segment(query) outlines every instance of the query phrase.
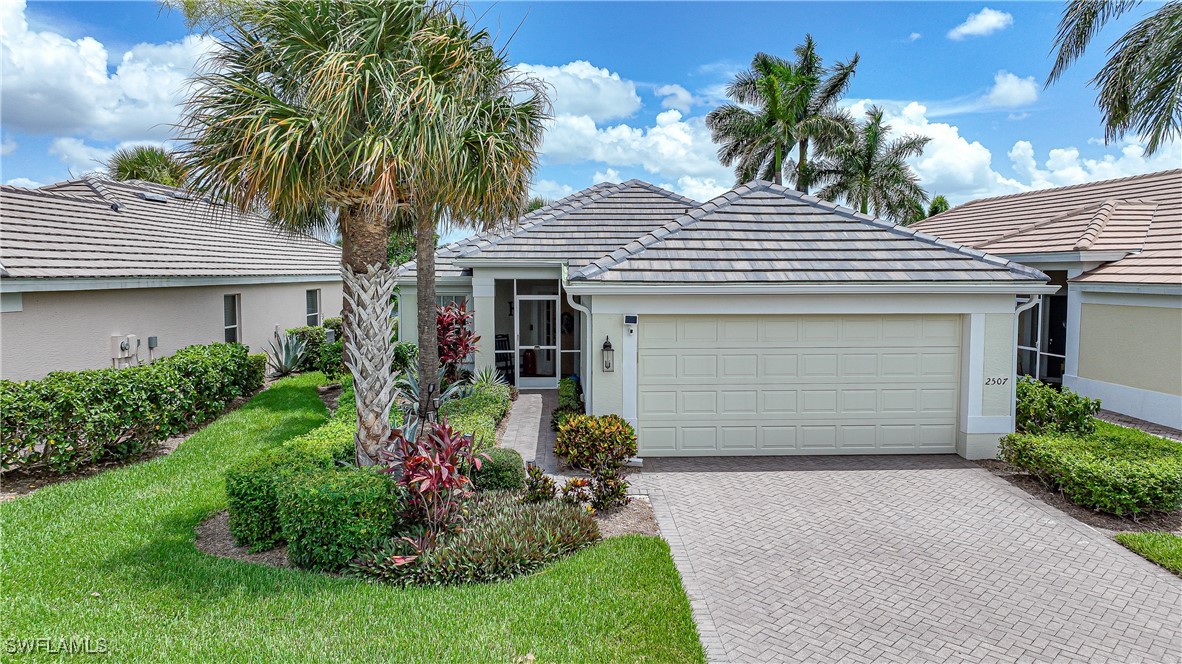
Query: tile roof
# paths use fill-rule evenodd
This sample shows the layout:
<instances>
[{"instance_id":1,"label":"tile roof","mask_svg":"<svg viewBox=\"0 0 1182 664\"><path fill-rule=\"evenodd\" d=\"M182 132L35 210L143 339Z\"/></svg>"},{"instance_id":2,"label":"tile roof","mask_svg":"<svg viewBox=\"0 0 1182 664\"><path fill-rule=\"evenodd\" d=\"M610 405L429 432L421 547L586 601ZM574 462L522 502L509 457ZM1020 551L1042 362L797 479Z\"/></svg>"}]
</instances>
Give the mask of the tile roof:
<instances>
[{"instance_id":1,"label":"tile roof","mask_svg":"<svg viewBox=\"0 0 1182 664\"><path fill-rule=\"evenodd\" d=\"M494 259L525 261L564 261L574 270L665 224L696 206L698 202L638 180L632 180L619 184L600 183L523 216L513 228L493 230L440 248L436 253L436 274L442 278L471 274L469 270L455 264L455 258ZM414 261L399 267L400 276L409 277L415 273Z\"/></svg>"},{"instance_id":2,"label":"tile roof","mask_svg":"<svg viewBox=\"0 0 1182 664\"><path fill-rule=\"evenodd\" d=\"M1047 277L1036 270L870 217L769 182L753 182L732 190L570 274L570 279L612 282L677 283L796 283L845 282L849 283L983 281L1045 281Z\"/></svg>"},{"instance_id":3,"label":"tile roof","mask_svg":"<svg viewBox=\"0 0 1182 664\"><path fill-rule=\"evenodd\" d=\"M13 278L141 278L172 277L339 276L341 253L340 248L309 236L284 232L259 215L240 215L228 208L171 187L137 181L117 182L91 175L38 189L0 186L0 275Z\"/></svg>"},{"instance_id":4,"label":"tile roof","mask_svg":"<svg viewBox=\"0 0 1182 664\"><path fill-rule=\"evenodd\" d=\"M1072 280L1087 282L1164 284L1182 284L1182 168L1137 176L975 200L915 224L914 228L993 253L1008 255L1035 253L1105 251L1133 252L1124 258L1101 266Z\"/></svg>"}]
</instances>

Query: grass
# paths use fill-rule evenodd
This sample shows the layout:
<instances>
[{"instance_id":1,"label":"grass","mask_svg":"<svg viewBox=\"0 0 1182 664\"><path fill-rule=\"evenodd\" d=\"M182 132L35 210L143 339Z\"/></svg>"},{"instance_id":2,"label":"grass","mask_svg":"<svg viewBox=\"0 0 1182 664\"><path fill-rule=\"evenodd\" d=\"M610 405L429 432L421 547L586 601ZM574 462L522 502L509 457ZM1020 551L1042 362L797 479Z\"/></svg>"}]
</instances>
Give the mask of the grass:
<instances>
[{"instance_id":1,"label":"grass","mask_svg":"<svg viewBox=\"0 0 1182 664\"><path fill-rule=\"evenodd\" d=\"M1137 532L1135 533L1120 533L1115 536L1116 540L1134 552L1182 577L1182 535L1165 532Z\"/></svg>"},{"instance_id":2,"label":"grass","mask_svg":"<svg viewBox=\"0 0 1182 664\"><path fill-rule=\"evenodd\" d=\"M169 456L76 481L55 485L0 505L3 639L101 637L117 659L136 661L477 661L504 662L531 653L540 661L703 661L689 606L665 543L657 538L632 536L610 539L550 567L540 574L501 584L443 588L396 588L349 579L243 563L209 556L194 549L194 527L209 514L225 508L222 470L243 457L319 426L327 415L315 392L318 374L284 379L240 409L201 430Z\"/></svg>"}]
</instances>

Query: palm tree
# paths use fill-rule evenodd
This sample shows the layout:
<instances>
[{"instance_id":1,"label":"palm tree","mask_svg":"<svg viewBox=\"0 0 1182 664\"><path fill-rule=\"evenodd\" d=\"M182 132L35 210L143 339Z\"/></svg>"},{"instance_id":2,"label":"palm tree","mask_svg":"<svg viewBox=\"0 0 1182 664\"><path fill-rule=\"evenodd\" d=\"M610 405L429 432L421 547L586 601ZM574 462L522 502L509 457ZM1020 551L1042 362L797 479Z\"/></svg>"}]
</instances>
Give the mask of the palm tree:
<instances>
[{"instance_id":1,"label":"palm tree","mask_svg":"<svg viewBox=\"0 0 1182 664\"><path fill-rule=\"evenodd\" d=\"M174 154L160 147L154 146L134 146L117 149L104 164L110 177L116 180L142 180L173 187L183 186L185 178L184 167Z\"/></svg>"},{"instance_id":2,"label":"palm tree","mask_svg":"<svg viewBox=\"0 0 1182 664\"><path fill-rule=\"evenodd\" d=\"M1182 39L1182 1L1172 0L1162 4L1130 29L1108 49L1109 59L1090 82L1099 89L1097 103L1104 116L1106 141L1113 141L1131 132L1146 138L1145 155L1152 155L1164 144L1182 134ZM1140 0L1071 0L1064 8L1054 46L1058 51L1054 65L1046 81L1047 87L1053 83L1084 53L1091 41L1105 24L1121 16L1140 4Z\"/></svg>"},{"instance_id":3,"label":"palm tree","mask_svg":"<svg viewBox=\"0 0 1182 664\"><path fill-rule=\"evenodd\" d=\"M919 156L930 138L908 135L893 140L889 140L890 126L884 122L882 109L873 105L866 113L867 120L860 123L851 141L833 147L824 154L817 168L817 179L825 185L817 195L823 199L835 201L840 200L866 214L872 212L876 216L905 220L916 206L928 202L927 194L919 185L917 176L906 162L908 158Z\"/></svg>"},{"instance_id":4,"label":"palm tree","mask_svg":"<svg viewBox=\"0 0 1182 664\"><path fill-rule=\"evenodd\" d=\"M951 206L945 196L941 195L938 195L932 198L927 212L927 216L934 216L949 210Z\"/></svg>"},{"instance_id":5,"label":"palm tree","mask_svg":"<svg viewBox=\"0 0 1182 664\"><path fill-rule=\"evenodd\" d=\"M553 202L541 196L534 196L527 201L525 208L525 212L531 212L550 205Z\"/></svg>"},{"instance_id":6,"label":"palm tree","mask_svg":"<svg viewBox=\"0 0 1182 664\"><path fill-rule=\"evenodd\" d=\"M946 198L942 195L938 195L933 197L926 211L921 200L912 200L909 205L906 216L899 220L900 225L908 226L922 220L948 210L950 206Z\"/></svg>"},{"instance_id":7,"label":"palm tree","mask_svg":"<svg viewBox=\"0 0 1182 664\"><path fill-rule=\"evenodd\" d=\"M755 55L750 70L740 73L727 87L727 94L735 103L723 105L708 114L706 121L714 141L720 145L718 152L720 160L727 165L735 164L736 180L742 182L757 178L768 179L782 185L785 166L791 169L794 186L806 194L815 176L807 161L811 142L815 148L824 149L850 136L852 122L848 115L837 108L837 104L851 83L860 57L856 54L847 62L839 62L832 68L824 67L811 35L806 35L805 42L794 49L796 59L792 62L762 52ZM794 147L798 153L794 161L788 156Z\"/></svg>"},{"instance_id":8,"label":"palm tree","mask_svg":"<svg viewBox=\"0 0 1182 664\"><path fill-rule=\"evenodd\" d=\"M420 311L424 300L434 303L434 221L443 215L457 223L490 223L507 215L502 200L523 201L541 121L531 125L520 116L538 110L537 88L518 102L487 32L475 30L445 6L414 1L264 1L242 4L224 22L222 43L205 72L197 77L187 108L188 146L183 154L192 188L223 199L240 211L264 212L278 226L302 232L336 224L341 234L345 299L343 332L346 363L354 378L358 410L357 463L370 465L389 434L394 382L389 324L395 276L386 259L391 226L416 233ZM420 318L420 339L435 339L433 315ZM423 353L437 363L433 344L423 343ZM422 375L435 376L436 366Z\"/></svg>"}]
</instances>

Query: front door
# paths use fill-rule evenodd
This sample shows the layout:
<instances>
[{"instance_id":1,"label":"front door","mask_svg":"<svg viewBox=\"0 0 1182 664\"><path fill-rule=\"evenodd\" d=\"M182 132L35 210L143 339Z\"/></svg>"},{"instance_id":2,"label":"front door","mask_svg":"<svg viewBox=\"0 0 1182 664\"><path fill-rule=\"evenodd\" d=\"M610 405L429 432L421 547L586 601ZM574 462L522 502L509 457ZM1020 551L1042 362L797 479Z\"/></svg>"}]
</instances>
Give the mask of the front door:
<instances>
[{"instance_id":1,"label":"front door","mask_svg":"<svg viewBox=\"0 0 1182 664\"><path fill-rule=\"evenodd\" d=\"M520 388L557 388L559 359L558 311L559 296L541 295L536 296L520 295L516 297L517 327L517 383Z\"/></svg>"}]
</instances>

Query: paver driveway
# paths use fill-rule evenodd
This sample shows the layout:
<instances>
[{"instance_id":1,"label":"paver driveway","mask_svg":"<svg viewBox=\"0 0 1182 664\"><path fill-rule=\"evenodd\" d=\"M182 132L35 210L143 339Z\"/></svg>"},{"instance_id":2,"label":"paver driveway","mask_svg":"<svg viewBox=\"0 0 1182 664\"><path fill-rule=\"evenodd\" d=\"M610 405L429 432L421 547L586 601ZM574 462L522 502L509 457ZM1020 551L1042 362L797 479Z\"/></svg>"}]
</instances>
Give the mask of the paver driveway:
<instances>
[{"instance_id":1,"label":"paver driveway","mask_svg":"<svg viewBox=\"0 0 1182 664\"><path fill-rule=\"evenodd\" d=\"M646 460L644 471L634 478L634 485L652 498L663 533L671 543L711 661L772 661L1178 661L1182 656L1182 580L968 462L952 456Z\"/></svg>"}]
</instances>

